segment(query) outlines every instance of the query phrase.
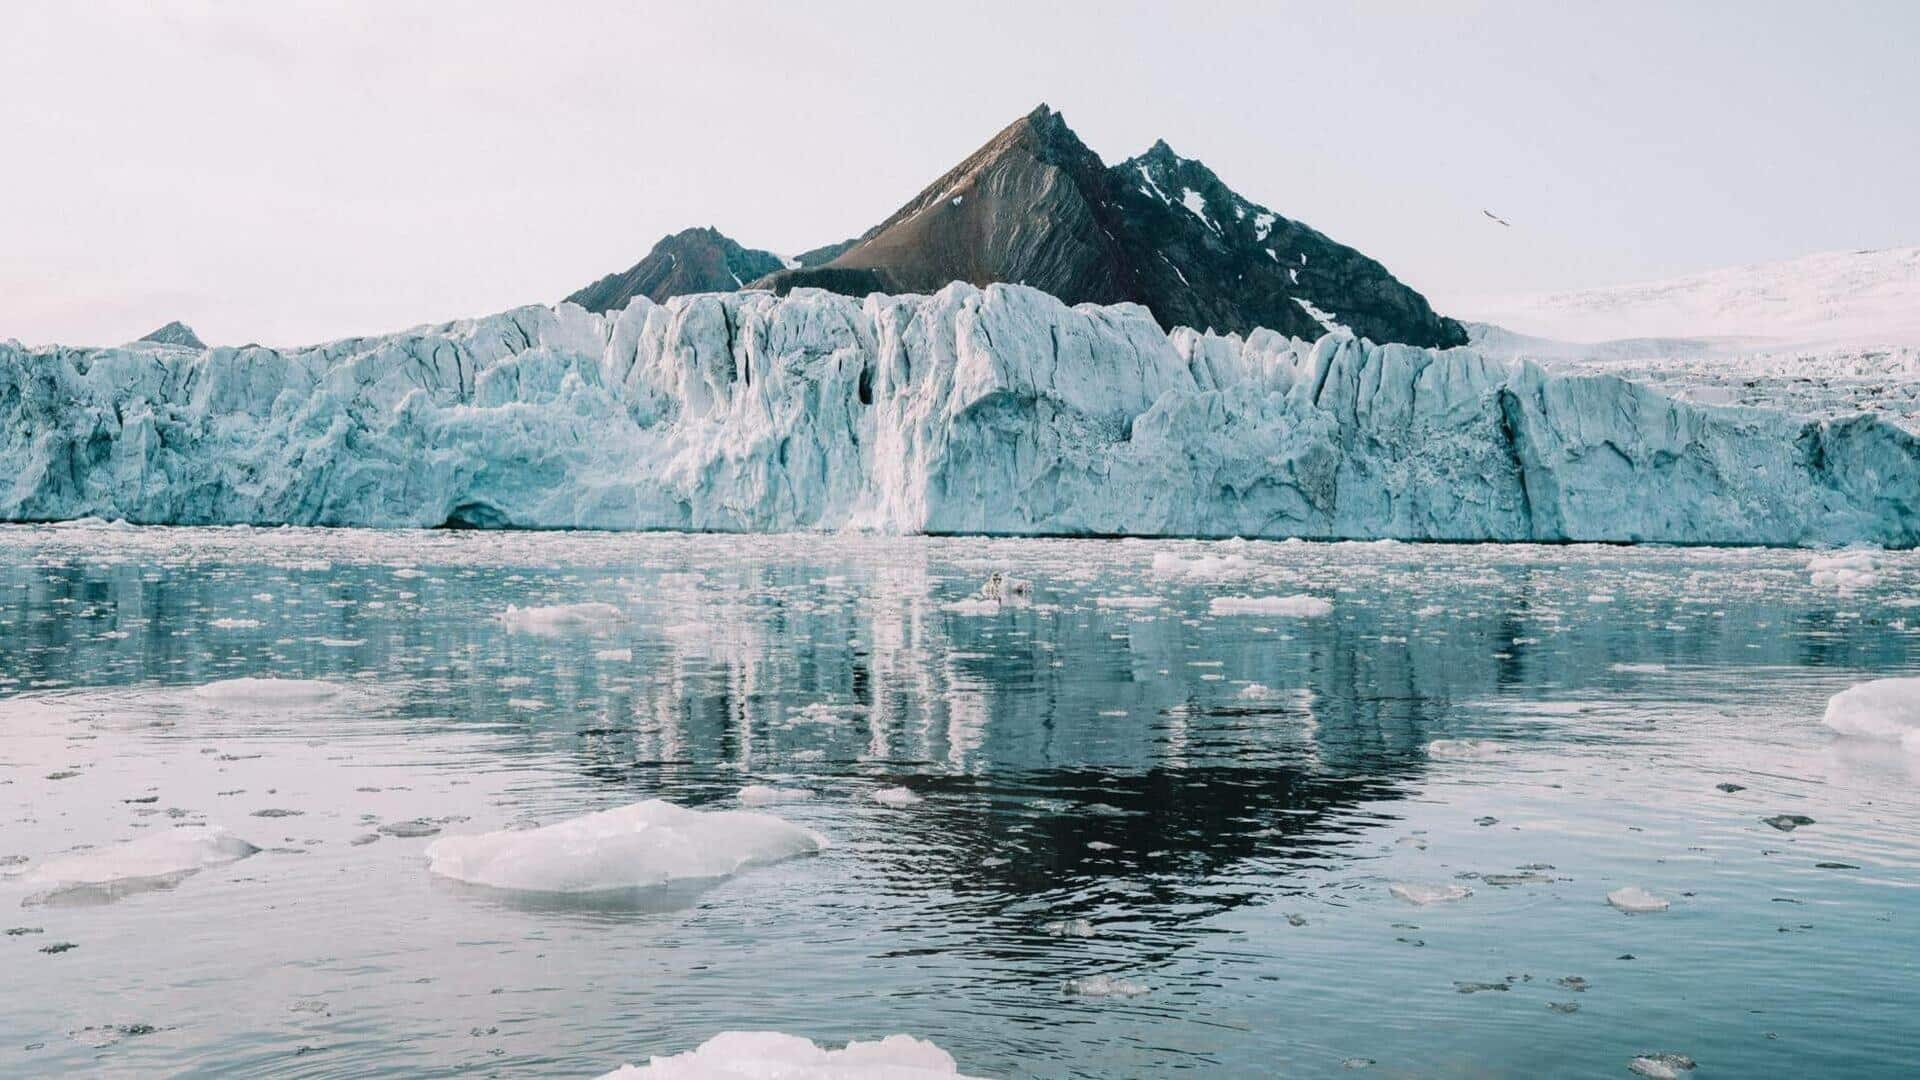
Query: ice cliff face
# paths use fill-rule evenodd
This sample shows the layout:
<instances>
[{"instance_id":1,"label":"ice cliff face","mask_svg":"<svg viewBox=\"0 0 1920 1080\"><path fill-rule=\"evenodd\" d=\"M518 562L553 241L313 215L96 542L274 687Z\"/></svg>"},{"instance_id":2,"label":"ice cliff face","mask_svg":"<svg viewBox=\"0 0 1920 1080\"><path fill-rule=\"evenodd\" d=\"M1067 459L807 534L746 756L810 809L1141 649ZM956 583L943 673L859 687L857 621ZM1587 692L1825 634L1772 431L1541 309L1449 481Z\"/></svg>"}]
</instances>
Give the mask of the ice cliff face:
<instances>
[{"instance_id":1,"label":"ice cliff face","mask_svg":"<svg viewBox=\"0 0 1920 1080\"><path fill-rule=\"evenodd\" d=\"M1688 404L1609 376L1553 376L1530 364L1327 336L1312 344L1259 330L1245 339L1159 330L1144 307L1068 307L1032 288L954 285L932 296L849 298L812 290L702 294L598 316L568 303L285 353L264 348L43 350L0 344L0 519L41 520L95 516L139 522L780 530L862 528L886 531L1812 544L1858 542L1911 546L1920 535L1920 441L1877 419L1808 420L1781 413Z\"/></svg>"}]
</instances>

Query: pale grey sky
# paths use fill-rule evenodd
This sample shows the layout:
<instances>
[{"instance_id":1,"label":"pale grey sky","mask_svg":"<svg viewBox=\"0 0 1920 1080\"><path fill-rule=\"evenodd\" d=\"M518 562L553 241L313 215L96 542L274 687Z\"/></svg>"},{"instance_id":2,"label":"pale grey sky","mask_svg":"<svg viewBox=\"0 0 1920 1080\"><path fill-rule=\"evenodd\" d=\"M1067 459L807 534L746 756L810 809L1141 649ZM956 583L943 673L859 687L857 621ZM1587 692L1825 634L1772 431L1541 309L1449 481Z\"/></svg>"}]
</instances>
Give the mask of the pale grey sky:
<instances>
[{"instance_id":1,"label":"pale grey sky","mask_svg":"<svg viewBox=\"0 0 1920 1080\"><path fill-rule=\"evenodd\" d=\"M1824 250L1919 243L1920 3L1521 3L971 4L46 3L12 0L0 12L0 338L113 344L180 317L216 343L298 344L549 301L638 259L662 233L710 223L747 245L789 252L846 237L876 222L1013 118L1046 100L1109 162L1164 138L1245 195L1372 254L1450 313L1484 294L1609 284Z\"/></svg>"}]
</instances>

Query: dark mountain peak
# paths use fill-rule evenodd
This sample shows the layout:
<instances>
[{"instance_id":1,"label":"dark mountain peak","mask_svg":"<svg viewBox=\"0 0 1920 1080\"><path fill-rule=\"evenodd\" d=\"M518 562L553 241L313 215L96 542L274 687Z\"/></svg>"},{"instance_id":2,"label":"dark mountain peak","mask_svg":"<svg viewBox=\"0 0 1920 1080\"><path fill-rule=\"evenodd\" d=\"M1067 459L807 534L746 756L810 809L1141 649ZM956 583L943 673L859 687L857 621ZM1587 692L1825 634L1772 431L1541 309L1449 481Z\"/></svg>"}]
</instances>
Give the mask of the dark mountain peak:
<instances>
[{"instance_id":1,"label":"dark mountain peak","mask_svg":"<svg viewBox=\"0 0 1920 1080\"><path fill-rule=\"evenodd\" d=\"M781 292L803 286L848 294L933 292L954 281L1027 283L1072 304L1130 301L1145 305L1162 325L1245 333L1260 327L1310 339L1337 327L1377 341L1433 346L1465 344L1465 333L1458 323L1435 315L1425 299L1367 256L1243 198L1198 160L1182 157L1160 139L1144 153L1109 168L1071 129L1062 115L1043 103L1005 127L857 240L812 251L791 269L772 269L754 284Z\"/></svg>"},{"instance_id":2,"label":"dark mountain peak","mask_svg":"<svg viewBox=\"0 0 1920 1080\"><path fill-rule=\"evenodd\" d=\"M568 296L566 300L598 312L623 310L634 296L644 295L658 303L682 294L735 290L784 266L784 261L770 252L745 248L711 226L689 228L659 239L645 258L624 272L611 274Z\"/></svg>"},{"instance_id":3,"label":"dark mountain peak","mask_svg":"<svg viewBox=\"0 0 1920 1080\"><path fill-rule=\"evenodd\" d=\"M138 341L186 347L196 349L205 349L206 345L200 340L193 330L181 321L174 320L142 337Z\"/></svg>"}]
</instances>

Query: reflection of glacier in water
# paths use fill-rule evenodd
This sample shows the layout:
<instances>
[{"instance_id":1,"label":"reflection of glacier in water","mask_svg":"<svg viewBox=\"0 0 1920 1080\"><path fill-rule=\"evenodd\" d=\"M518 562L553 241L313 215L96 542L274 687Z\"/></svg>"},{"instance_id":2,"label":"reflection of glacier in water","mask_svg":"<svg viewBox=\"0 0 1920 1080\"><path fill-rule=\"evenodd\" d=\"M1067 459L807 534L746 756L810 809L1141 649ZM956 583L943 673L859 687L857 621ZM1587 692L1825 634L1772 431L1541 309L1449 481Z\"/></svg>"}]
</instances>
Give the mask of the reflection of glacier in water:
<instances>
[{"instance_id":1,"label":"reflection of glacier in water","mask_svg":"<svg viewBox=\"0 0 1920 1080\"><path fill-rule=\"evenodd\" d=\"M0 909L17 911L0 1004L0 1071L372 1070L577 1075L696 1045L720 1029L782 1028L832 1043L904 1030L933 1039L976 1075L1135 1075L1188 1066L1213 1075L1334 1074L1352 1057L1413 1074L1463 1069L1615 1076L1635 1054L1672 1049L1724 1071L1895 1075L1917 998L1896 958L1918 946L1915 768L1889 748L1836 738L1817 723L1828 696L1865 677L1911 673L1915 556L1879 554L1863 586L1816 584L1805 553L1594 548L58 528L0 530L0 858ZM750 783L813 791L814 799L757 807L828 835L829 850L645 903L515 901L431 879L421 855L431 838L547 823L652 797L728 809ZM36 866L163 828L224 826L262 852L99 907L19 909ZM1326 598L1328 614L1216 613L1215 598ZM1669 911L1626 917L1604 899L1625 886L1672 899ZM502 611L609 604L618 617L499 620ZM994 572L1033 583L1030 593L963 605ZM1472 893L1423 908L1393 898L1394 883ZM1136 995L1062 994L1067 982L1145 989ZM1815 819L1788 834L1761 821L1783 813ZM870 797L894 787L922 801L893 807ZM245 677L319 680L316 684L234 684Z\"/></svg>"}]
</instances>

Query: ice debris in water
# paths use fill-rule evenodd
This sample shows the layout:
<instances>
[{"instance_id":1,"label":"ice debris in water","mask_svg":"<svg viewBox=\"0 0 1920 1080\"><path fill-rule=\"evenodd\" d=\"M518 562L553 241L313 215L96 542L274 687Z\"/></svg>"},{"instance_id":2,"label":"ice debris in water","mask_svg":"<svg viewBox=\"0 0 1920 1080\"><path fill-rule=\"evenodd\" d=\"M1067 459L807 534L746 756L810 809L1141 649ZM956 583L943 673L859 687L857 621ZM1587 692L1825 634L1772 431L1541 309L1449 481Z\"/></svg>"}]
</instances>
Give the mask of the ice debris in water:
<instances>
[{"instance_id":1,"label":"ice debris in water","mask_svg":"<svg viewBox=\"0 0 1920 1080\"><path fill-rule=\"evenodd\" d=\"M1332 613L1332 603L1326 599L1303 594L1284 596L1230 596L1213 598L1208 607L1212 615L1268 615L1292 617L1319 617Z\"/></svg>"},{"instance_id":2,"label":"ice debris in water","mask_svg":"<svg viewBox=\"0 0 1920 1080\"><path fill-rule=\"evenodd\" d=\"M812 790L797 788L782 788L764 785L749 785L742 788L736 796L741 805L754 806L770 805L811 800L816 796Z\"/></svg>"},{"instance_id":3,"label":"ice debris in water","mask_svg":"<svg viewBox=\"0 0 1920 1080\"><path fill-rule=\"evenodd\" d=\"M1657 896L1637 886L1627 886L1608 893L1606 898L1608 904L1624 912L1636 914L1666 911L1670 906L1670 901L1665 898Z\"/></svg>"},{"instance_id":4,"label":"ice debris in water","mask_svg":"<svg viewBox=\"0 0 1920 1080\"><path fill-rule=\"evenodd\" d=\"M1874 549L1851 549L1837 553L1815 556L1806 563L1813 585L1849 590L1869 587L1879 582L1878 563L1880 552Z\"/></svg>"},{"instance_id":5,"label":"ice debris in water","mask_svg":"<svg viewBox=\"0 0 1920 1080\"><path fill-rule=\"evenodd\" d=\"M1447 759L1486 759L1508 752L1506 746L1497 740L1481 739L1435 739L1426 746L1429 757Z\"/></svg>"},{"instance_id":6,"label":"ice debris in water","mask_svg":"<svg viewBox=\"0 0 1920 1080\"><path fill-rule=\"evenodd\" d=\"M551 636L574 632L585 632L602 630L625 619L624 613L614 605L602 602L582 602L569 604L521 607L509 603L505 611L495 617L509 629L519 632Z\"/></svg>"},{"instance_id":7,"label":"ice debris in water","mask_svg":"<svg viewBox=\"0 0 1920 1080\"><path fill-rule=\"evenodd\" d=\"M1042 928L1044 932L1054 937L1093 938L1097 932L1093 924L1085 918L1075 918L1047 922Z\"/></svg>"},{"instance_id":8,"label":"ice debris in water","mask_svg":"<svg viewBox=\"0 0 1920 1080\"><path fill-rule=\"evenodd\" d=\"M316 680L251 677L243 677L212 682L195 688L193 692L198 698L222 704L249 706L287 706L325 702L340 696L344 688L338 683Z\"/></svg>"},{"instance_id":9,"label":"ice debris in water","mask_svg":"<svg viewBox=\"0 0 1920 1080\"><path fill-rule=\"evenodd\" d=\"M852 1041L839 1050L826 1049L805 1038L776 1032L734 1032L717 1034L693 1050L669 1056L655 1056L644 1066L627 1065L603 1076L599 1080L933 1080L937 1078L964 1080L953 1057L933 1043L904 1035L893 1035L877 1041Z\"/></svg>"},{"instance_id":10,"label":"ice debris in water","mask_svg":"<svg viewBox=\"0 0 1920 1080\"><path fill-rule=\"evenodd\" d=\"M745 811L697 811L655 799L582 816L539 828L444 837L427 846L426 853L432 873L473 884L515 891L578 894L640 889L678 881L721 878L748 868L822 850L828 842L818 833L772 816Z\"/></svg>"},{"instance_id":11,"label":"ice debris in water","mask_svg":"<svg viewBox=\"0 0 1920 1080\"><path fill-rule=\"evenodd\" d=\"M888 807L900 808L917 804L924 800L906 787L897 786L872 792L870 798L874 801Z\"/></svg>"},{"instance_id":12,"label":"ice debris in water","mask_svg":"<svg viewBox=\"0 0 1920 1080\"><path fill-rule=\"evenodd\" d=\"M110 900L124 893L167 886L199 870L239 860L259 852L260 848L222 829L180 827L144 836L136 840L53 859L43 863L24 876L23 883L38 890L28 901L37 904L92 897Z\"/></svg>"},{"instance_id":13,"label":"ice debris in water","mask_svg":"<svg viewBox=\"0 0 1920 1080\"><path fill-rule=\"evenodd\" d=\"M1696 1066L1695 1061L1686 1055L1668 1052L1658 1052L1637 1056L1631 1060L1628 1067L1630 1071L1649 1080L1678 1080L1682 1074L1693 1070Z\"/></svg>"},{"instance_id":14,"label":"ice debris in water","mask_svg":"<svg viewBox=\"0 0 1920 1080\"><path fill-rule=\"evenodd\" d=\"M1149 992L1149 987L1139 982L1105 974L1098 974L1090 976L1068 979L1062 985L1063 992L1070 995L1092 997L1124 996L1128 997L1141 995Z\"/></svg>"},{"instance_id":15,"label":"ice debris in water","mask_svg":"<svg viewBox=\"0 0 1920 1080\"><path fill-rule=\"evenodd\" d=\"M1221 580L1245 577L1255 572L1256 565L1241 554L1230 554L1223 556L1201 556L1190 560L1170 552L1162 552L1155 555L1150 569L1157 575L1202 580Z\"/></svg>"},{"instance_id":16,"label":"ice debris in water","mask_svg":"<svg viewBox=\"0 0 1920 1080\"><path fill-rule=\"evenodd\" d=\"M1828 702L1824 716L1824 724L1841 734L1895 743L1908 752L1920 753L1920 678L1882 678L1858 684L1833 696Z\"/></svg>"},{"instance_id":17,"label":"ice debris in water","mask_svg":"<svg viewBox=\"0 0 1920 1080\"><path fill-rule=\"evenodd\" d=\"M1473 895L1472 888L1455 884L1395 882L1388 887L1392 895L1406 902L1423 906L1437 903L1457 901Z\"/></svg>"}]
</instances>

